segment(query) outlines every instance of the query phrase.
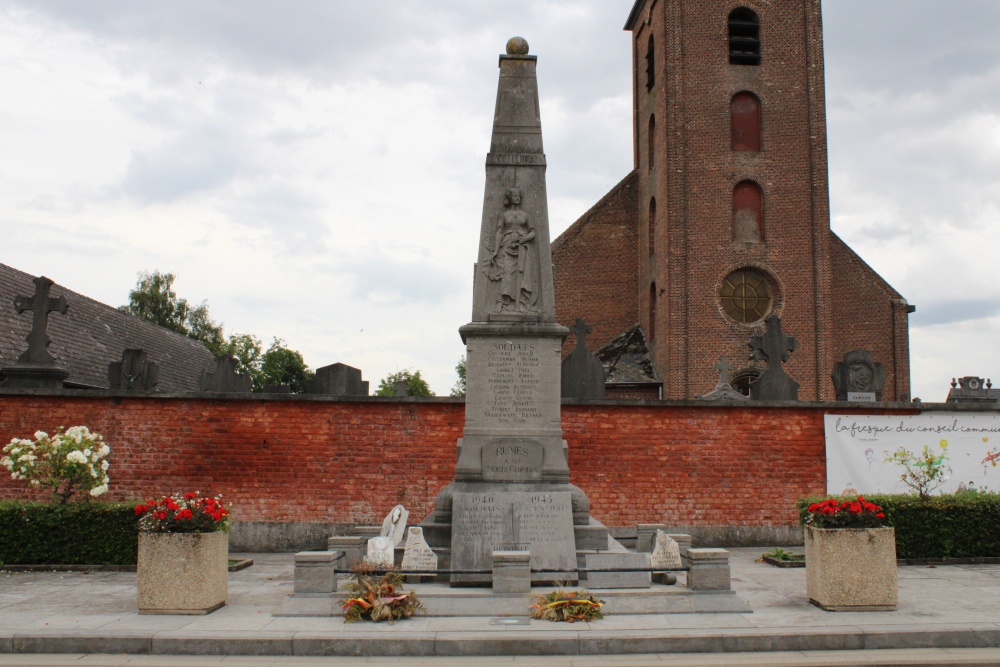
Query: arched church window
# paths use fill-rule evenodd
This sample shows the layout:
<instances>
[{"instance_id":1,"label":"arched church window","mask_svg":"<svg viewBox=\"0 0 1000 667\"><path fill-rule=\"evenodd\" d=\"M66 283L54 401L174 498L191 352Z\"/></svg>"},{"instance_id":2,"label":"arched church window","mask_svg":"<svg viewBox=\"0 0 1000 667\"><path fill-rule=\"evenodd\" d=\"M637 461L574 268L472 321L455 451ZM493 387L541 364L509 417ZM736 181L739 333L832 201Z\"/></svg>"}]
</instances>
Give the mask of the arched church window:
<instances>
[{"instance_id":1,"label":"arched church window","mask_svg":"<svg viewBox=\"0 0 1000 667\"><path fill-rule=\"evenodd\" d=\"M656 137L656 126L655 115L650 115L648 127L648 142L647 150L648 156L647 160L648 166L648 170L652 171L654 167L655 161Z\"/></svg>"},{"instance_id":2,"label":"arched church window","mask_svg":"<svg viewBox=\"0 0 1000 667\"><path fill-rule=\"evenodd\" d=\"M760 64L761 52L759 18L753 10L741 7L733 10L730 14L728 19L729 39L729 63L735 65L746 65L755 66Z\"/></svg>"},{"instance_id":3,"label":"arched church window","mask_svg":"<svg viewBox=\"0 0 1000 667\"><path fill-rule=\"evenodd\" d=\"M759 99L753 94L748 92L740 92L731 99L731 150L739 152L757 152L761 150L761 108Z\"/></svg>"},{"instance_id":4,"label":"arched church window","mask_svg":"<svg viewBox=\"0 0 1000 667\"><path fill-rule=\"evenodd\" d=\"M652 282L650 286L649 303L649 340L652 341L656 339L656 326L657 304L657 292L656 283Z\"/></svg>"},{"instance_id":5,"label":"arched church window","mask_svg":"<svg viewBox=\"0 0 1000 667\"><path fill-rule=\"evenodd\" d=\"M764 238L763 194L760 186L752 181L744 181L736 185L733 192L732 219L733 241L739 243L760 243Z\"/></svg>"},{"instance_id":6,"label":"arched church window","mask_svg":"<svg viewBox=\"0 0 1000 667\"><path fill-rule=\"evenodd\" d=\"M646 84L647 90L652 90L655 84L655 57L654 36L650 35L648 42L646 57Z\"/></svg>"},{"instance_id":7,"label":"arched church window","mask_svg":"<svg viewBox=\"0 0 1000 667\"><path fill-rule=\"evenodd\" d=\"M650 199L648 223L648 252L650 256L654 255L656 251L655 239L656 225L656 201L655 197Z\"/></svg>"}]
</instances>

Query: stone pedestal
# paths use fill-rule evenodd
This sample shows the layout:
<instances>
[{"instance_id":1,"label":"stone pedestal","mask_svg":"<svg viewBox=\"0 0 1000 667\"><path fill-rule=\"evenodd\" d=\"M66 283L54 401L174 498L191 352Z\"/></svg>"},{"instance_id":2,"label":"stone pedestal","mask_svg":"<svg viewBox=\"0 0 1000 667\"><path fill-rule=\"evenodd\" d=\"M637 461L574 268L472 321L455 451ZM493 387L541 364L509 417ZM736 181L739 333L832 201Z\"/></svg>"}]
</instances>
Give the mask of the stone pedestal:
<instances>
[{"instance_id":1,"label":"stone pedestal","mask_svg":"<svg viewBox=\"0 0 1000 667\"><path fill-rule=\"evenodd\" d=\"M344 570L349 570L364 559L366 544L368 538L363 536L330 536L327 541L327 549L330 551L339 551L343 553L342 561L340 568Z\"/></svg>"},{"instance_id":2,"label":"stone pedestal","mask_svg":"<svg viewBox=\"0 0 1000 667\"><path fill-rule=\"evenodd\" d=\"M308 551L295 554L294 561L294 595L332 595L337 589L335 570L336 562L344 553L339 551Z\"/></svg>"},{"instance_id":3,"label":"stone pedestal","mask_svg":"<svg viewBox=\"0 0 1000 667\"><path fill-rule=\"evenodd\" d=\"M531 576L530 567L531 554L526 551L493 551L491 555L492 567L492 586L494 594L526 594L531 592Z\"/></svg>"},{"instance_id":4,"label":"stone pedestal","mask_svg":"<svg viewBox=\"0 0 1000 667\"><path fill-rule=\"evenodd\" d=\"M731 590L731 579L729 557L729 551L722 549L687 549L687 555L689 566L687 585L691 591L726 591Z\"/></svg>"}]
</instances>

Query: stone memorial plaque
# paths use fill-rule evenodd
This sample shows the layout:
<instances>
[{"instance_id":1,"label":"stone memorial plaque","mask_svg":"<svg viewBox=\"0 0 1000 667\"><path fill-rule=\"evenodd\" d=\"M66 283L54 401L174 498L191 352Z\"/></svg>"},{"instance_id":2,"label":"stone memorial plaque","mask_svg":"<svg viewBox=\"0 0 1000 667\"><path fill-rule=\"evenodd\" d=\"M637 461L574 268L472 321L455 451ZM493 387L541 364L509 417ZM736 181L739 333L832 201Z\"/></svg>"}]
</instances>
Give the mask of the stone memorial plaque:
<instances>
[{"instance_id":1,"label":"stone memorial plaque","mask_svg":"<svg viewBox=\"0 0 1000 667\"><path fill-rule=\"evenodd\" d=\"M651 588L651 572L627 572L601 571L605 570L650 568L650 555L643 553L606 553L604 554L586 554L585 559L588 580L586 585L591 589Z\"/></svg>"},{"instance_id":2,"label":"stone memorial plaque","mask_svg":"<svg viewBox=\"0 0 1000 667\"><path fill-rule=\"evenodd\" d=\"M482 372L473 373L475 378L481 378L487 386L479 395L486 398L475 407L479 408L481 421L494 426L521 427L542 425L547 412L540 403L549 397L544 396L541 355L543 346L547 341L536 339L515 340L501 339L485 339L478 344L486 354L469 359L478 369L480 357L485 363Z\"/></svg>"},{"instance_id":3,"label":"stone memorial plaque","mask_svg":"<svg viewBox=\"0 0 1000 667\"><path fill-rule=\"evenodd\" d=\"M847 400L851 402L876 402L876 396L875 392L847 392Z\"/></svg>"},{"instance_id":4,"label":"stone memorial plaque","mask_svg":"<svg viewBox=\"0 0 1000 667\"><path fill-rule=\"evenodd\" d=\"M527 481L542 480L544 449L540 444L532 440L512 438L497 439L484 446L482 453L483 481Z\"/></svg>"},{"instance_id":5,"label":"stone memorial plaque","mask_svg":"<svg viewBox=\"0 0 1000 667\"><path fill-rule=\"evenodd\" d=\"M400 544L404 536L409 513L402 505L396 505L385 518L382 524L380 532L381 536L390 538L393 546Z\"/></svg>"},{"instance_id":6,"label":"stone memorial plaque","mask_svg":"<svg viewBox=\"0 0 1000 667\"><path fill-rule=\"evenodd\" d=\"M572 519L571 497L569 492L499 492L455 493L453 503L452 568L460 570L481 570L487 573L480 575L452 575L455 583L489 583L491 579L492 555L493 550L528 550L531 554L531 569L542 571L531 574L534 581L558 581L573 582L577 581L575 541ZM550 570L551 576L544 572Z\"/></svg>"},{"instance_id":7,"label":"stone memorial plaque","mask_svg":"<svg viewBox=\"0 0 1000 667\"><path fill-rule=\"evenodd\" d=\"M367 544L367 553L365 558L365 562L378 566L385 567L391 567L394 562L394 547L390 538L382 536L370 538Z\"/></svg>"},{"instance_id":8,"label":"stone memorial plaque","mask_svg":"<svg viewBox=\"0 0 1000 667\"><path fill-rule=\"evenodd\" d=\"M418 527L411 527L408 531L404 553L401 566L403 570L436 570L438 566L438 557L428 545L423 535L422 528Z\"/></svg>"},{"instance_id":9,"label":"stone memorial plaque","mask_svg":"<svg viewBox=\"0 0 1000 667\"><path fill-rule=\"evenodd\" d=\"M679 544L662 530L657 530L654 535L653 549L650 558L651 567L657 569L669 570L682 568L683 566L681 558Z\"/></svg>"}]
</instances>

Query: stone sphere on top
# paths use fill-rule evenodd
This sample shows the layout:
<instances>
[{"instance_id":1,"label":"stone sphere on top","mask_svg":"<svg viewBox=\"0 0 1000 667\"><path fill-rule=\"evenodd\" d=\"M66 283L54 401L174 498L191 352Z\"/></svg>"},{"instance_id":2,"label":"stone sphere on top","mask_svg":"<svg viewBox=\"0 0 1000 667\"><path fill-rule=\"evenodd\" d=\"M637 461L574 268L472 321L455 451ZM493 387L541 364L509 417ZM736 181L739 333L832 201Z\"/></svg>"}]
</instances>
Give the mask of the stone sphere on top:
<instances>
[{"instance_id":1,"label":"stone sphere on top","mask_svg":"<svg viewBox=\"0 0 1000 667\"><path fill-rule=\"evenodd\" d=\"M529 52L529 46L527 41L522 37L516 36L509 39L506 45L506 51L507 55L527 55Z\"/></svg>"}]
</instances>

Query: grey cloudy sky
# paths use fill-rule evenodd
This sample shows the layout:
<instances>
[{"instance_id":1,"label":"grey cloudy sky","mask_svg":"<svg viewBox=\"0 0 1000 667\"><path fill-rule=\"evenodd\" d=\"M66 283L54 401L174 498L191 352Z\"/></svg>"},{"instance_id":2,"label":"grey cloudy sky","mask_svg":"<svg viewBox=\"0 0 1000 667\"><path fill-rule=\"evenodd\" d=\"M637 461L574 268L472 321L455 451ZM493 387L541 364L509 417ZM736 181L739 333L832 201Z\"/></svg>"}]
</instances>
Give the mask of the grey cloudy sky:
<instances>
[{"instance_id":1,"label":"grey cloudy sky","mask_svg":"<svg viewBox=\"0 0 1000 667\"><path fill-rule=\"evenodd\" d=\"M392 0L380 4L326 0L120 2L0 1L0 205L1 261L117 306L124 302L139 270L176 272L178 293L192 301L206 300L228 331L282 337L314 367L340 361L360 367L373 383L393 369L421 369L439 394L447 393L455 379L453 367L463 350L457 331L471 313L471 282L497 76L497 57L509 35L524 35L538 57L553 234L558 234L630 171L632 165L629 36L621 30L633 0ZM992 0L828 0L824 9L833 228L919 310L911 317L913 394L942 401L953 375L1000 375L1000 286L993 277L1000 232L1000 44L991 31L1000 21L1000 4Z\"/></svg>"}]
</instances>

